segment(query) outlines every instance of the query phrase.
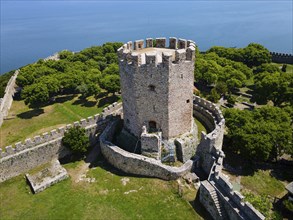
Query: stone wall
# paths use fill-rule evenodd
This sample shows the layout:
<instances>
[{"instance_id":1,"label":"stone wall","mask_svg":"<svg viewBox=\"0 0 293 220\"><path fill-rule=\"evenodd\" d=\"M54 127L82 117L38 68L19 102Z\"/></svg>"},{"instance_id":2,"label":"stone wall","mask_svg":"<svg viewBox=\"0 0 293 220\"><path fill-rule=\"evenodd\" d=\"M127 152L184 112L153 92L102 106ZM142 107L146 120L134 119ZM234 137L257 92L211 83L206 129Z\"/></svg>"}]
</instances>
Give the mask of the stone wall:
<instances>
[{"instance_id":1,"label":"stone wall","mask_svg":"<svg viewBox=\"0 0 293 220\"><path fill-rule=\"evenodd\" d=\"M209 178L204 184L200 186L204 188L204 189L199 190L205 193L199 196L204 196L199 199L202 203L206 203L204 200L208 197L214 199L215 197L215 192L219 201L224 208L225 214L230 219L238 219L245 220L249 219L254 220L262 220L266 218L248 202L244 201L244 196L239 192L233 190L233 187L229 180L226 176L222 174L222 168L223 156L218 157L220 158L216 158L211 170ZM213 207L207 207L207 209L212 216L217 208L213 202L208 206L215 206Z\"/></svg>"},{"instance_id":2,"label":"stone wall","mask_svg":"<svg viewBox=\"0 0 293 220\"><path fill-rule=\"evenodd\" d=\"M141 154L145 156L154 158L158 160L161 160L161 145L162 145L161 141L162 137L161 136L161 132L151 133L147 133L146 129L144 126L143 129L140 139L141 141Z\"/></svg>"},{"instance_id":3,"label":"stone wall","mask_svg":"<svg viewBox=\"0 0 293 220\"><path fill-rule=\"evenodd\" d=\"M170 38L170 45L167 47L165 38L156 38L156 48L153 47L153 39L149 38L146 41L146 48L144 48L144 40L139 40L134 42L134 49L131 41L123 45L118 51L122 95L124 116L124 127L137 137L139 137L142 131L144 124L149 130L149 122L155 122L157 129L162 131L162 135L165 140L185 133L190 132L192 124L192 96L194 76L194 68L195 46L193 42L180 39L177 45L177 38Z\"/></svg>"},{"instance_id":4,"label":"stone wall","mask_svg":"<svg viewBox=\"0 0 293 220\"><path fill-rule=\"evenodd\" d=\"M100 137L100 142L101 150L104 156L110 164L119 169L127 173L145 176L154 177L160 178L166 180L174 180L187 173L190 172L193 166L193 162L194 161L190 160L180 167L173 167L162 164L161 162L155 159L140 155L128 152L120 148L112 143L112 139L116 130L116 126L118 122L117 120L112 122L107 126L103 132Z\"/></svg>"},{"instance_id":5,"label":"stone wall","mask_svg":"<svg viewBox=\"0 0 293 220\"><path fill-rule=\"evenodd\" d=\"M15 95L16 89L15 91L16 83L16 79L19 72L19 70L16 70L15 72L8 82L5 90L5 94L4 94L3 98L0 98L0 128L5 118L8 114L10 108L12 104L14 93Z\"/></svg>"},{"instance_id":6,"label":"stone wall","mask_svg":"<svg viewBox=\"0 0 293 220\"><path fill-rule=\"evenodd\" d=\"M35 167L48 162L56 158L61 158L69 154L70 152L62 146L61 142L65 131L70 128L74 126L80 126L86 129L86 132L89 137L91 142L93 143L97 140L95 134L102 131L105 127L109 121L108 115L113 114L120 114L122 109L121 110L122 103L113 103L113 104L104 109L102 114L98 114L92 117L88 117L87 119L81 119L81 120L68 125L66 127L62 127L55 129L50 132L44 133L42 135L36 136L32 139L26 139L24 143L20 142L16 143L14 147L10 146L6 147L4 153L0 148L0 182L2 182L29 170Z\"/></svg>"},{"instance_id":7,"label":"stone wall","mask_svg":"<svg viewBox=\"0 0 293 220\"><path fill-rule=\"evenodd\" d=\"M272 62L286 64L293 64L293 56L292 54L288 54L280 53L272 52L270 53L272 57Z\"/></svg>"},{"instance_id":8,"label":"stone wall","mask_svg":"<svg viewBox=\"0 0 293 220\"><path fill-rule=\"evenodd\" d=\"M201 140L197 148L197 153L200 157L200 164L204 171L209 175L208 180L201 182L200 193L200 201L215 220L234 219L255 219L257 220L264 219L263 215L258 211L249 203L243 201L244 197L238 192L233 190L232 184L229 181L222 173L222 167L223 159L225 156L222 147L224 132L225 120L219 108L213 103L196 96L195 95L193 100L194 110L194 114L207 128L210 132L207 134L202 131Z\"/></svg>"},{"instance_id":9,"label":"stone wall","mask_svg":"<svg viewBox=\"0 0 293 220\"><path fill-rule=\"evenodd\" d=\"M214 161L213 157L217 155L222 148L223 138L224 134L225 120L220 109L213 103L194 95L193 102L194 112L194 116L202 122L210 132L207 134L202 131L200 143L197 147L197 153L200 157L200 163L204 171L209 174Z\"/></svg>"}]
</instances>

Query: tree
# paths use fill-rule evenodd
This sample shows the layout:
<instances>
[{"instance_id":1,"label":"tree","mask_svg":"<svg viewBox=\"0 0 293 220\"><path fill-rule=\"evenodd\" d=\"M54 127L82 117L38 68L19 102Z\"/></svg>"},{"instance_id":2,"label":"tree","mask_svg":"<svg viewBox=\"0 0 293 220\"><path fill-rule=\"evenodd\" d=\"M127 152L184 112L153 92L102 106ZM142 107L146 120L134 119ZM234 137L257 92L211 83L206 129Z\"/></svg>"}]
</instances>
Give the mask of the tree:
<instances>
[{"instance_id":1,"label":"tree","mask_svg":"<svg viewBox=\"0 0 293 220\"><path fill-rule=\"evenodd\" d=\"M279 72L272 73L264 72L255 77L255 96L256 100L261 101L267 101L269 100L273 101L274 105L279 106L281 106L284 102L293 103L293 73L289 73Z\"/></svg>"},{"instance_id":2,"label":"tree","mask_svg":"<svg viewBox=\"0 0 293 220\"><path fill-rule=\"evenodd\" d=\"M108 92L113 93L113 95L120 90L120 79L119 75L106 75L100 80L100 84L101 88L102 88L108 91Z\"/></svg>"},{"instance_id":3,"label":"tree","mask_svg":"<svg viewBox=\"0 0 293 220\"><path fill-rule=\"evenodd\" d=\"M62 145L67 148L71 150L73 153L78 154L85 154L88 149L90 145L89 138L86 136L85 129L78 126L76 127L71 128L67 131L66 131L62 140Z\"/></svg>"},{"instance_id":4,"label":"tree","mask_svg":"<svg viewBox=\"0 0 293 220\"><path fill-rule=\"evenodd\" d=\"M119 66L115 63L110 64L105 70L104 68L103 74L107 75L111 75L116 74L114 75L119 75Z\"/></svg>"},{"instance_id":5,"label":"tree","mask_svg":"<svg viewBox=\"0 0 293 220\"><path fill-rule=\"evenodd\" d=\"M217 92L215 88L214 87L211 91L210 95L207 97L209 101L210 100L212 102L216 102L214 103L218 102L219 98L220 100L220 96Z\"/></svg>"},{"instance_id":6,"label":"tree","mask_svg":"<svg viewBox=\"0 0 293 220\"><path fill-rule=\"evenodd\" d=\"M46 85L42 83L36 83L29 86L27 86L22 90L21 95L21 96L24 100L26 105L28 105L32 107L38 107L43 104L49 101L49 93L48 89Z\"/></svg>"},{"instance_id":7,"label":"tree","mask_svg":"<svg viewBox=\"0 0 293 220\"><path fill-rule=\"evenodd\" d=\"M286 72L287 66L287 64L283 64L281 70L282 72Z\"/></svg>"},{"instance_id":8,"label":"tree","mask_svg":"<svg viewBox=\"0 0 293 220\"><path fill-rule=\"evenodd\" d=\"M82 94L82 98L86 98L93 95L94 96L95 96L99 94L101 90L99 86L96 84L92 83L86 84L84 83L82 84L77 87L77 91Z\"/></svg>"},{"instance_id":9,"label":"tree","mask_svg":"<svg viewBox=\"0 0 293 220\"><path fill-rule=\"evenodd\" d=\"M260 44L252 43L247 46L247 47L243 49L244 53L244 63L250 67L254 66L258 66L264 63L270 63L271 61L271 56L269 50Z\"/></svg>"},{"instance_id":10,"label":"tree","mask_svg":"<svg viewBox=\"0 0 293 220\"><path fill-rule=\"evenodd\" d=\"M243 111L235 109L227 109L224 113L226 121L226 125L228 128L227 141L228 139L228 145L234 152L239 153L245 158L252 160L259 161L275 160L284 153L292 154L292 137L291 118L287 111L284 110L277 107L264 107L250 111Z\"/></svg>"},{"instance_id":11,"label":"tree","mask_svg":"<svg viewBox=\"0 0 293 220\"><path fill-rule=\"evenodd\" d=\"M235 96L234 96L231 94L230 93L227 97L227 102L232 105L234 105L236 103L236 99Z\"/></svg>"},{"instance_id":12,"label":"tree","mask_svg":"<svg viewBox=\"0 0 293 220\"><path fill-rule=\"evenodd\" d=\"M227 85L225 82L220 81L219 80L216 84L215 88L218 93L222 95L225 95L228 90Z\"/></svg>"}]
</instances>

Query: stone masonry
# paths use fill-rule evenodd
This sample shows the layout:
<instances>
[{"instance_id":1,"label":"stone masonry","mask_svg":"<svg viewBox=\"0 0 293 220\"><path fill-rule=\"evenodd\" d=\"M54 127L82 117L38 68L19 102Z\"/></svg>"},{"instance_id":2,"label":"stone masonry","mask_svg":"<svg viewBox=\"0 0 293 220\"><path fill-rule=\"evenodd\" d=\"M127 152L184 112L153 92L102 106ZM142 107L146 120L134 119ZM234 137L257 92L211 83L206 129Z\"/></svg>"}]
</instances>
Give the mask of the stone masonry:
<instances>
[{"instance_id":1,"label":"stone masonry","mask_svg":"<svg viewBox=\"0 0 293 220\"><path fill-rule=\"evenodd\" d=\"M15 72L8 82L5 90L5 94L4 94L3 98L0 98L0 128L5 118L8 114L8 112L12 104L13 98L14 95L16 91L15 86L16 88L16 79L19 72L19 70L16 70Z\"/></svg>"},{"instance_id":2,"label":"stone masonry","mask_svg":"<svg viewBox=\"0 0 293 220\"><path fill-rule=\"evenodd\" d=\"M133 134L138 137L142 134L142 126L146 126L147 131L161 131L163 139L169 139L191 131L193 118L192 113L192 99L193 91L194 69L195 46L194 42L181 39L177 42L177 38L170 38L170 47L166 46L166 38L156 38L156 47L153 47L153 39L149 38L146 41L146 47L144 47L144 40L139 40L134 42L134 48L132 48L132 41L125 44L118 50L121 84L121 88L123 103L124 123L124 127Z\"/></svg>"},{"instance_id":3,"label":"stone masonry","mask_svg":"<svg viewBox=\"0 0 293 220\"><path fill-rule=\"evenodd\" d=\"M193 107L192 103L193 95L195 45L193 41L182 39L177 40L173 37L169 39L169 46L166 45L166 38L156 38L156 48L152 38L147 38L144 47L144 40L138 40L134 42L134 47L132 47L133 43L129 42L118 49L118 53L121 83L121 90L123 102L124 125L124 129L137 137L141 140L141 154L159 159L161 155L161 142L159 139L165 140L162 143L167 143L166 149L176 150L180 155L178 159L185 163L195 152L195 145L197 134L197 130L196 126L193 122Z\"/></svg>"}]
</instances>

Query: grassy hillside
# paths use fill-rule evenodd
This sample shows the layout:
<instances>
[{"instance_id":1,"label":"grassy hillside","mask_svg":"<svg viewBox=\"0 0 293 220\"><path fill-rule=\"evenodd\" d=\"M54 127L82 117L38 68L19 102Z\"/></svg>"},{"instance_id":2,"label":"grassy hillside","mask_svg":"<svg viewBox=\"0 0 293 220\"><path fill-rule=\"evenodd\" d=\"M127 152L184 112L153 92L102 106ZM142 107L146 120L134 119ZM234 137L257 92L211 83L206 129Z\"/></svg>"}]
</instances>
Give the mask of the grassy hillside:
<instances>
[{"instance_id":1,"label":"grassy hillside","mask_svg":"<svg viewBox=\"0 0 293 220\"><path fill-rule=\"evenodd\" d=\"M90 183L85 181L76 182L71 178L61 182L38 194L33 195L23 176L17 177L0 184L0 206L1 220L10 219L93 219L171 219L202 219L194 210L190 204L195 197L196 191L193 189L184 188L184 194L181 198L177 192L178 187L175 181L171 182L150 178L143 178L124 176L124 174L115 169L110 166L100 158L95 166L87 173L87 177L91 178L95 181ZM75 174L84 161L77 162L64 165L71 176ZM190 193L194 196L186 200L183 198L186 193ZM123 183L123 178L127 180L125 186Z\"/></svg>"},{"instance_id":2,"label":"grassy hillside","mask_svg":"<svg viewBox=\"0 0 293 220\"><path fill-rule=\"evenodd\" d=\"M103 108L112 103L119 100L119 98L114 96L108 96L97 99L90 97L86 100L80 99L78 95L69 95L67 96L56 98L56 103L44 107L39 109L32 109L25 105L23 101L14 101L11 109L9 112L8 120L5 120L0 130L0 147L3 148L18 141L22 141L26 139L65 125L89 116L91 116L101 112Z\"/></svg>"}]
</instances>

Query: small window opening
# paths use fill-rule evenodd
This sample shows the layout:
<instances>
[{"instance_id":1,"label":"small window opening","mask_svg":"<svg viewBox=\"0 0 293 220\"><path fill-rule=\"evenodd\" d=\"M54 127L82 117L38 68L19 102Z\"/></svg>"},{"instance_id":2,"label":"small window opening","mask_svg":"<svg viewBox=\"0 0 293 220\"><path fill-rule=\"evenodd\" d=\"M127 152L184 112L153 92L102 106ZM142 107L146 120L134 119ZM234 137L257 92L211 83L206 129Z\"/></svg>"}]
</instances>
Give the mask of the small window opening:
<instances>
[{"instance_id":1,"label":"small window opening","mask_svg":"<svg viewBox=\"0 0 293 220\"><path fill-rule=\"evenodd\" d=\"M189 103L191 101L188 99L187 98L186 103Z\"/></svg>"},{"instance_id":2,"label":"small window opening","mask_svg":"<svg viewBox=\"0 0 293 220\"><path fill-rule=\"evenodd\" d=\"M131 123L129 121L129 119L126 120L127 124Z\"/></svg>"},{"instance_id":3,"label":"small window opening","mask_svg":"<svg viewBox=\"0 0 293 220\"><path fill-rule=\"evenodd\" d=\"M149 90L151 91L155 91L155 86L153 85L149 85Z\"/></svg>"},{"instance_id":4,"label":"small window opening","mask_svg":"<svg viewBox=\"0 0 293 220\"><path fill-rule=\"evenodd\" d=\"M156 132L157 131L156 122L154 121L149 121L149 132Z\"/></svg>"},{"instance_id":5,"label":"small window opening","mask_svg":"<svg viewBox=\"0 0 293 220\"><path fill-rule=\"evenodd\" d=\"M183 79L183 75L182 73L180 77Z\"/></svg>"}]
</instances>

